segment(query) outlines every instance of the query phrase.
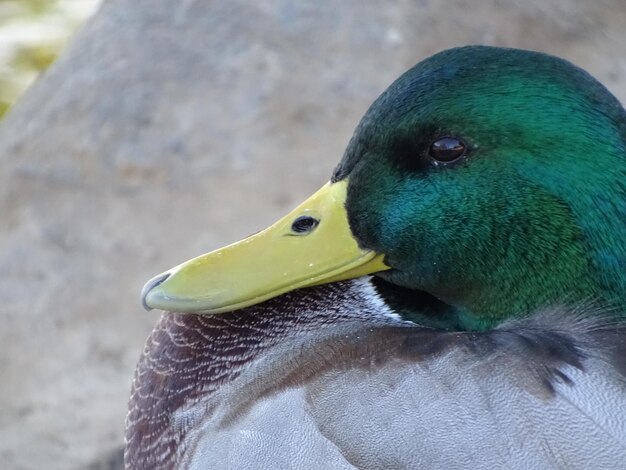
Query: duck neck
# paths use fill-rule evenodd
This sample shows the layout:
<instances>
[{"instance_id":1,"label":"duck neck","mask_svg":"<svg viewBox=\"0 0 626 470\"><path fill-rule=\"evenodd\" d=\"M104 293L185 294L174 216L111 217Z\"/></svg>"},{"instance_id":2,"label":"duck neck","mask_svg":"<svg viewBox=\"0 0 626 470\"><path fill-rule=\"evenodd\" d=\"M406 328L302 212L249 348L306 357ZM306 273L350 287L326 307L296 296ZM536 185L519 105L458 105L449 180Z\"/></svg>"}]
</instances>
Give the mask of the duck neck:
<instances>
[{"instance_id":1,"label":"duck neck","mask_svg":"<svg viewBox=\"0 0 626 470\"><path fill-rule=\"evenodd\" d=\"M539 309L565 304L573 306L592 303L604 308L618 319L626 318L626 186L624 182L626 167L615 156L613 170L609 168L593 171L589 168L586 184L572 185L571 179L555 177L556 172L549 169L543 173L534 166L520 170L531 189L527 207L537 209L525 211L523 220L510 219L501 227L493 224L489 246L496 247L497 256L485 256L471 259L472 265L463 265L463 260L456 264L454 271L447 272L449 282L435 284L430 292L458 308L458 320L464 329L489 329L510 316L523 316ZM576 168L564 168L563 173L573 175Z\"/></svg>"}]
</instances>

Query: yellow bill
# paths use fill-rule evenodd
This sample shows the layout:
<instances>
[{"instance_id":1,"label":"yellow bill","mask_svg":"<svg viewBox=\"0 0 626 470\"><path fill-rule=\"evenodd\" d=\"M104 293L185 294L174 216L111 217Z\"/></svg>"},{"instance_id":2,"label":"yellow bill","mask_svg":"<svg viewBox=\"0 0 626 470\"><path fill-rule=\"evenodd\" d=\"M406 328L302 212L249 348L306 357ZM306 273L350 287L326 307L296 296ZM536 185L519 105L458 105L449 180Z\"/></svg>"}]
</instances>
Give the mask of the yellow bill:
<instances>
[{"instance_id":1,"label":"yellow bill","mask_svg":"<svg viewBox=\"0 0 626 470\"><path fill-rule=\"evenodd\" d=\"M383 262L383 255L359 247L349 228L345 207L347 180L334 183L328 183L290 213L268 228L241 241L190 260L154 278L145 285L142 294L143 305L148 309L154 308L177 312L216 313L231 311L250 306L299 288L354 278L389 269Z\"/></svg>"}]
</instances>

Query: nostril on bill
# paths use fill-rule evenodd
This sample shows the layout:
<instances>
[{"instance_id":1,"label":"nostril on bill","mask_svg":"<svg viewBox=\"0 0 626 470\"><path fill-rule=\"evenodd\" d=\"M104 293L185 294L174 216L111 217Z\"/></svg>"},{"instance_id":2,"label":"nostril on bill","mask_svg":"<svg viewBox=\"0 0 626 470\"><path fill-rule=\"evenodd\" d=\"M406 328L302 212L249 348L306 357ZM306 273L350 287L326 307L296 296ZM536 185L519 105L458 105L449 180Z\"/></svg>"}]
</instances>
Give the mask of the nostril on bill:
<instances>
[{"instance_id":1,"label":"nostril on bill","mask_svg":"<svg viewBox=\"0 0 626 470\"><path fill-rule=\"evenodd\" d=\"M292 224L291 229L294 234L306 234L312 232L319 224L319 220L313 217L309 216L301 216L296 218Z\"/></svg>"}]
</instances>

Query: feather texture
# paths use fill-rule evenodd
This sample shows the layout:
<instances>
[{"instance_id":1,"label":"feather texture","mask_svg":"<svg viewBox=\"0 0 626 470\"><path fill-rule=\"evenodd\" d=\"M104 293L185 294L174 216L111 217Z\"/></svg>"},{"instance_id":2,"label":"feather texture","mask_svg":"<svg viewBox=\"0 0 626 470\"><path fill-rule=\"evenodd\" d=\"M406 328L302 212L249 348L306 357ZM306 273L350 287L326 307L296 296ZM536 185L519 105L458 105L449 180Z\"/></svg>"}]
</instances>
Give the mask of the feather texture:
<instances>
[{"instance_id":1,"label":"feather texture","mask_svg":"<svg viewBox=\"0 0 626 470\"><path fill-rule=\"evenodd\" d=\"M248 310L215 316L164 314L148 341L136 373L127 424L127 468L350 468L622 468L626 457L626 424L625 331L589 309L552 308L487 332L448 332L423 328L396 318L377 297L370 281L363 279L292 293Z\"/></svg>"}]
</instances>

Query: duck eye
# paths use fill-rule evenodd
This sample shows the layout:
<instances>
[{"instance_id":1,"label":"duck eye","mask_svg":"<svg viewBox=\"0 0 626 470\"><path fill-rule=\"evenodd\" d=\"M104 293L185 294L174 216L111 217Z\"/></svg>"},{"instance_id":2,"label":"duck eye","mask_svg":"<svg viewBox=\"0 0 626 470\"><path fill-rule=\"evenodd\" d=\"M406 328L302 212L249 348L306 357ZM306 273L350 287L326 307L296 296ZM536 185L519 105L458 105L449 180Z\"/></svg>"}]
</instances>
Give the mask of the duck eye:
<instances>
[{"instance_id":1,"label":"duck eye","mask_svg":"<svg viewBox=\"0 0 626 470\"><path fill-rule=\"evenodd\" d=\"M446 163L453 162L465 154L466 148L465 144L457 138L451 137L443 137L432 142L429 148L428 155L437 161Z\"/></svg>"}]
</instances>

